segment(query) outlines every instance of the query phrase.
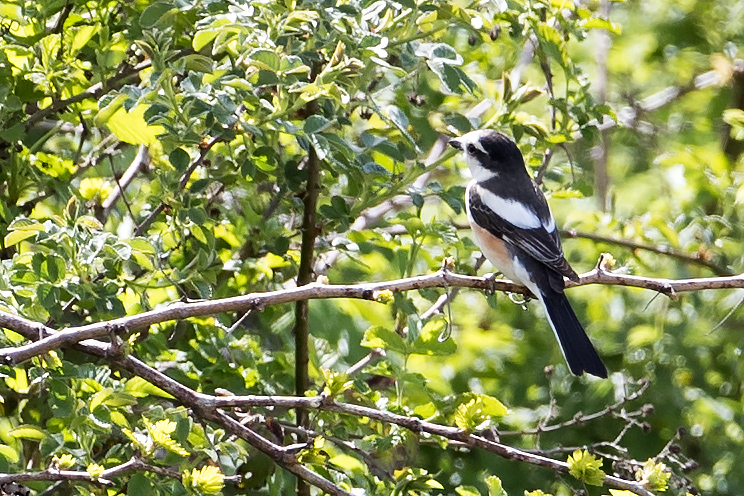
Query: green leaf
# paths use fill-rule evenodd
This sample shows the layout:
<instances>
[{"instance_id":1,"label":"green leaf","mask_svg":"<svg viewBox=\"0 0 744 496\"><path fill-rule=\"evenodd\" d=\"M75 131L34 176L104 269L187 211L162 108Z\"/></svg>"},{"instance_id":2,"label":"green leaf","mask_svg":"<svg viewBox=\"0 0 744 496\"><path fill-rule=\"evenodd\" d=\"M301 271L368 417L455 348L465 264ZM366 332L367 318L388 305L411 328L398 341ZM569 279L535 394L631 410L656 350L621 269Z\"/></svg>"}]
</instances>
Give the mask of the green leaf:
<instances>
[{"instance_id":1,"label":"green leaf","mask_svg":"<svg viewBox=\"0 0 744 496\"><path fill-rule=\"evenodd\" d=\"M569 456L567 462L569 466L569 472L572 476L585 483L591 485L601 486L606 475L601 468L603 463L602 459L595 456L585 450L576 450L573 454Z\"/></svg>"},{"instance_id":2,"label":"green leaf","mask_svg":"<svg viewBox=\"0 0 744 496\"><path fill-rule=\"evenodd\" d=\"M138 403L137 399L132 395L124 393L118 392L114 392L105 399L103 403L110 407L116 408L124 406L130 406L134 405Z\"/></svg>"},{"instance_id":3,"label":"green leaf","mask_svg":"<svg viewBox=\"0 0 744 496\"><path fill-rule=\"evenodd\" d=\"M170 2L156 2L145 8L140 16L140 23L142 27L149 28L153 27L156 24L169 12L176 9Z\"/></svg>"},{"instance_id":4,"label":"green leaf","mask_svg":"<svg viewBox=\"0 0 744 496\"><path fill-rule=\"evenodd\" d=\"M357 459L351 456L344 454L340 454L335 456L328 460L328 462L344 470L351 472L355 472L359 474L364 474L366 471L366 466Z\"/></svg>"},{"instance_id":5,"label":"green leaf","mask_svg":"<svg viewBox=\"0 0 744 496\"><path fill-rule=\"evenodd\" d=\"M140 377L136 376L126 381L123 391L135 397L145 397L151 395L166 398L173 398L170 394L155 386Z\"/></svg>"},{"instance_id":6,"label":"green leaf","mask_svg":"<svg viewBox=\"0 0 744 496\"><path fill-rule=\"evenodd\" d=\"M36 236L37 232L32 230L18 230L16 231L12 231L7 234L4 239L4 246L7 248L15 245L26 239Z\"/></svg>"},{"instance_id":7,"label":"green leaf","mask_svg":"<svg viewBox=\"0 0 744 496\"><path fill-rule=\"evenodd\" d=\"M46 258L42 267L42 275L48 282L55 283L61 281L65 274L66 270L66 263L60 256L53 254L49 254Z\"/></svg>"},{"instance_id":8,"label":"green leaf","mask_svg":"<svg viewBox=\"0 0 744 496\"><path fill-rule=\"evenodd\" d=\"M537 28L538 39L541 47L547 55L560 63L562 67L566 66L568 56L566 50L565 43L559 32L555 28L544 23L540 23Z\"/></svg>"},{"instance_id":9,"label":"green leaf","mask_svg":"<svg viewBox=\"0 0 744 496\"><path fill-rule=\"evenodd\" d=\"M183 58L184 67L188 70L196 72L212 74L214 63L213 59L199 54L190 54Z\"/></svg>"},{"instance_id":10,"label":"green leaf","mask_svg":"<svg viewBox=\"0 0 744 496\"><path fill-rule=\"evenodd\" d=\"M275 52L265 49L256 49L248 54L246 64L264 70L272 72L278 72L280 68L280 61L279 57Z\"/></svg>"},{"instance_id":11,"label":"green leaf","mask_svg":"<svg viewBox=\"0 0 744 496\"><path fill-rule=\"evenodd\" d=\"M90 402L89 409L93 413L97 407L106 399L112 394L113 394L113 390L109 388L105 388L93 395Z\"/></svg>"},{"instance_id":12,"label":"green leaf","mask_svg":"<svg viewBox=\"0 0 744 496\"><path fill-rule=\"evenodd\" d=\"M440 340L445 334L446 328L449 324L443 316L439 315L429 320L422 328L419 335L412 344L410 348L410 353L433 356L439 356L452 354L456 351L457 346L452 338Z\"/></svg>"},{"instance_id":13,"label":"green leaf","mask_svg":"<svg viewBox=\"0 0 744 496\"><path fill-rule=\"evenodd\" d=\"M150 479L144 472L137 472L129 478L127 485L127 496L139 496L153 494L158 494L155 489L155 488Z\"/></svg>"},{"instance_id":14,"label":"green leaf","mask_svg":"<svg viewBox=\"0 0 744 496\"><path fill-rule=\"evenodd\" d=\"M489 492L489 496L508 496L506 492L503 488L502 483L499 477L494 475L486 478L486 483L488 487Z\"/></svg>"},{"instance_id":15,"label":"green leaf","mask_svg":"<svg viewBox=\"0 0 744 496\"><path fill-rule=\"evenodd\" d=\"M42 440L48 435L38 427L32 425L23 425L9 431L9 434L11 437L21 439L28 439L38 441Z\"/></svg>"},{"instance_id":16,"label":"green leaf","mask_svg":"<svg viewBox=\"0 0 744 496\"><path fill-rule=\"evenodd\" d=\"M507 414L508 410L506 406L498 399L488 395L482 394L478 394L477 397L482 403L482 409L483 413L493 416L503 416Z\"/></svg>"},{"instance_id":17,"label":"green leaf","mask_svg":"<svg viewBox=\"0 0 744 496\"><path fill-rule=\"evenodd\" d=\"M317 115L312 115L307 118L303 126L303 131L307 134L311 134L324 131L333 123L321 115Z\"/></svg>"},{"instance_id":18,"label":"green leaf","mask_svg":"<svg viewBox=\"0 0 744 496\"><path fill-rule=\"evenodd\" d=\"M60 296L59 292L59 288L50 284L43 283L38 286L36 290L37 297L42 306L46 309L50 309L54 307L59 305Z\"/></svg>"},{"instance_id":19,"label":"green leaf","mask_svg":"<svg viewBox=\"0 0 744 496\"><path fill-rule=\"evenodd\" d=\"M169 160L176 170L180 172L184 172L188 167L191 161L191 157L186 151L179 147L171 151L169 155Z\"/></svg>"},{"instance_id":20,"label":"green leaf","mask_svg":"<svg viewBox=\"0 0 744 496\"><path fill-rule=\"evenodd\" d=\"M415 55L431 60L438 60L442 63L460 65L463 63L463 59L452 46L442 43L422 43L416 48Z\"/></svg>"},{"instance_id":21,"label":"green leaf","mask_svg":"<svg viewBox=\"0 0 744 496\"><path fill-rule=\"evenodd\" d=\"M65 35L72 34L72 40L69 47L70 53L75 54L80 50L87 45L91 38L99 31L100 27L97 25L85 25L81 26L77 26L71 29L70 32Z\"/></svg>"},{"instance_id":22,"label":"green leaf","mask_svg":"<svg viewBox=\"0 0 744 496\"><path fill-rule=\"evenodd\" d=\"M409 125L409 120L405 113L398 107L394 105L388 105L385 110L388 116L397 128L402 131L406 131Z\"/></svg>"},{"instance_id":23,"label":"green leaf","mask_svg":"<svg viewBox=\"0 0 744 496\"><path fill-rule=\"evenodd\" d=\"M132 249L138 252L150 255L154 255L156 252L155 248L150 242L143 238L134 238L125 241L132 247Z\"/></svg>"},{"instance_id":24,"label":"green leaf","mask_svg":"<svg viewBox=\"0 0 744 496\"><path fill-rule=\"evenodd\" d=\"M9 446L4 444L0 444L0 456L3 456L7 460L12 463L17 463L19 460L19 454L16 450Z\"/></svg>"},{"instance_id":25,"label":"green leaf","mask_svg":"<svg viewBox=\"0 0 744 496\"><path fill-rule=\"evenodd\" d=\"M613 33L617 35L621 34L622 30L621 26L606 19L594 17L589 19L582 24L583 27L587 29L604 29Z\"/></svg>"},{"instance_id":26,"label":"green leaf","mask_svg":"<svg viewBox=\"0 0 744 496\"><path fill-rule=\"evenodd\" d=\"M459 486L455 488L455 492L460 496L481 496L480 491L476 487L470 486Z\"/></svg>"},{"instance_id":27,"label":"green leaf","mask_svg":"<svg viewBox=\"0 0 744 496\"><path fill-rule=\"evenodd\" d=\"M146 105L139 105L127 113L123 108L120 108L113 113L106 123L109 129L122 141L135 145L155 145L158 141L157 136L165 133L165 129L159 125L148 126L143 117L146 110Z\"/></svg>"},{"instance_id":28,"label":"green leaf","mask_svg":"<svg viewBox=\"0 0 744 496\"><path fill-rule=\"evenodd\" d=\"M189 230L194 237L200 242L205 245L208 243L207 238L205 234L203 229L197 224L193 224L189 226Z\"/></svg>"},{"instance_id":29,"label":"green leaf","mask_svg":"<svg viewBox=\"0 0 744 496\"><path fill-rule=\"evenodd\" d=\"M391 351L407 354L408 350L407 345L403 338L395 332L385 327L379 326L373 326L366 331L362 340L361 345L370 348L380 348Z\"/></svg>"}]
</instances>

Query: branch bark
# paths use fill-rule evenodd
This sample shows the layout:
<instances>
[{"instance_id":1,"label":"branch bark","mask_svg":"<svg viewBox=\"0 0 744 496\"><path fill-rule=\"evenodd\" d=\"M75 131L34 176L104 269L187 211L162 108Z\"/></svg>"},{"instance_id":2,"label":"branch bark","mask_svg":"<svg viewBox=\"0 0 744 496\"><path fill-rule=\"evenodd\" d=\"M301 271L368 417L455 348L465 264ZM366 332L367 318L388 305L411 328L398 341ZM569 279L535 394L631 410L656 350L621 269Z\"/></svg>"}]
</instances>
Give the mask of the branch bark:
<instances>
[{"instance_id":1,"label":"branch bark","mask_svg":"<svg viewBox=\"0 0 744 496\"><path fill-rule=\"evenodd\" d=\"M251 310L261 310L267 306L313 299L349 298L382 301L387 299L383 291L395 293L411 290L439 287L463 287L492 291L500 291L528 295L527 289L507 280L497 280L487 277L466 276L440 270L432 274L384 282L347 285L328 285L313 283L301 287L214 300L189 303L176 302L169 306L134 315L82 326L68 328L58 332L47 326L6 312L0 312L0 326L20 332L24 331L43 338L30 344L0 350L0 360L7 365L16 365L33 357L87 340L144 329L153 324L199 316L213 315L225 312L245 312ZM729 289L744 288L744 274L722 277L684 279L678 280L646 277L610 272L607 267L608 257L603 256L594 269L581 275L579 282L566 281L566 287L572 287L593 284L624 286L651 290L675 298L678 293L714 289Z\"/></svg>"},{"instance_id":2,"label":"branch bark","mask_svg":"<svg viewBox=\"0 0 744 496\"><path fill-rule=\"evenodd\" d=\"M297 285L301 287L311 283L313 275L313 267L315 256L315 244L317 233L316 223L317 203L320 187L320 160L314 147L310 146L307 164L307 174L305 195L303 199L303 218L301 242L300 263L298 270ZM309 307L308 300L296 301L294 334L295 342L295 391L298 396L303 396L310 386L309 369ZM298 408L296 412L297 424L302 427L308 427L310 422L306 409ZM300 476L297 482L297 494L301 496L310 496L310 489ZM318 110L312 101L307 108L314 113Z\"/></svg>"},{"instance_id":3,"label":"branch bark","mask_svg":"<svg viewBox=\"0 0 744 496\"><path fill-rule=\"evenodd\" d=\"M721 276L728 276L732 275L731 271L727 268L717 264L699 252L690 253L679 250L663 245L653 245L644 243L640 243L630 240L584 232L573 229L561 230L561 236L568 238L575 238L588 239L597 242L610 244L629 248L633 250L642 250L664 255L689 263L699 265L708 268L715 274Z\"/></svg>"},{"instance_id":4,"label":"branch bark","mask_svg":"<svg viewBox=\"0 0 744 496\"><path fill-rule=\"evenodd\" d=\"M56 100L51 105L36 112L27 119L25 123L25 128L30 129L35 124L73 104L81 102L87 99L98 99L106 92L121 86L130 78L135 76L141 71L151 66L151 61L148 60L134 66L123 65L121 69L110 79L104 83L97 83L91 86L86 90L71 97L63 100Z\"/></svg>"},{"instance_id":5,"label":"branch bark","mask_svg":"<svg viewBox=\"0 0 744 496\"><path fill-rule=\"evenodd\" d=\"M568 463L511 447L463 430L459 428L437 424L420 419L354 404L339 403L328 397L283 397L261 396L231 396L227 397L214 398L213 408L240 407L260 407L279 406L287 408L296 408L301 407L367 418L390 424L398 425L416 433L426 433L443 437L458 444L491 452L506 459L520 461L551 469L557 472L569 473ZM613 476L605 476L604 483L612 487L629 490L640 496L653 496L653 494L640 484Z\"/></svg>"},{"instance_id":6,"label":"branch bark","mask_svg":"<svg viewBox=\"0 0 744 496\"><path fill-rule=\"evenodd\" d=\"M180 403L193 409L196 415L219 425L250 444L273 460L276 464L305 481L334 496L351 496L351 494L299 463L293 455L283 447L276 445L230 417L223 412L213 408L216 397L196 392L153 368L131 355L124 355L116 351L114 346L93 340L89 340L84 343L75 344L75 348L85 353L106 360L111 366L125 370L135 376L140 377L171 395ZM18 331L29 339L34 337L34 330L26 328ZM45 480L59 480L57 479L41 479ZM15 481L22 480L16 477Z\"/></svg>"},{"instance_id":7,"label":"branch bark","mask_svg":"<svg viewBox=\"0 0 744 496\"><path fill-rule=\"evenodd\" d=\"M565 473L569 470L567 463L544 456L517 449L455 427L437 424L416 418L358 405L339 403L328 397L314 397L260 396L256 395L219 397L196 392L132 356L119 353L116 346L93 340L73 344L78 350L105 360L113 367L119 368L142 378L173 396L176 401L192 409L196 416L216 423L264 453L280 466L304 481L332 495L347 496L348 492L299 463L293 453L286 448L273 443L231 417L222 410L227 408L274 407L313 409L366 418L386 423L395 424L417 433L423 432L449 439L453 444L486 450L507 459L529 463ZM38 335L40 327L22 318L6 314L0 314L3 325L17 324L12 328L32 340ZM640 484L614 476L605 476L604 483L609 486L632 491L640 496L654 496ZM495 283L508 284L502 282L438 272L425 278L453 276L463 282L483 284ZM331 286L309 285L296 289L306 291L318 288L335 289ZM408 285L422 278L411 278L405 281ZM601 263L594 272L601 274ZM26 480L16 476L15 481Z\"/></svg>"},{"instance_id":8,"label":"branch bark","mask_svg":"<svg viewBox=\"0 0 744 496\"><path fill-rule=\"evenodd\" d=\"M94 477L85 471L61 470L50 468L43 471L14 474L6 474L0 473L0 484L13 483L23 483L39 481L82 481L105 486L113 485L110 479L135 471L146 471L155 473L180 480L181 476L180 474L164 468L151 465L138 458L133 458L126 462L104 470L100 477Z\"/></svg>"}]
</instances>

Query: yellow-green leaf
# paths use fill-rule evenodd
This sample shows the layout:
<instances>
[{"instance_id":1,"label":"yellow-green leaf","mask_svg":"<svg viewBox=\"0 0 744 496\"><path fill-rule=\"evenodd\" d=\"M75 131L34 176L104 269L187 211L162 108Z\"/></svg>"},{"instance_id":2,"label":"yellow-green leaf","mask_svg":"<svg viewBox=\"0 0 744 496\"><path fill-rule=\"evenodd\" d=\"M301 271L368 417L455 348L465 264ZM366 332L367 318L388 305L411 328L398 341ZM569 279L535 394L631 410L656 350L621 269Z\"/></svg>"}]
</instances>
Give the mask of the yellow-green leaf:
<instances>
[{"instance_id":1,"label":"yellow-green leaf","mask_svg":"<svg viewBox=\"0 0 744 496\"><path fill-rule=\"evenodd\" d=\"M344 454L340 454L328 460L330 463L342 469L352 472L357 472L361 474L365 472L365 465L363 464L357 459L351 456Z\"/></svg>"},{"instance_id":2,"label":"yellow-green leaf","mask_svg":"<svg viewBox=\"0 0 744 496\"><path fill-rule=\"evenodd\" d=\"M110 130L122 141L136 145L153 145L158 142L157 136L165 132L164 128L158 125L152 126L147 125L143 117L147 109L145 105L139 105L129 112L121 108L117 109L111 116L106 123Z\"/></svg>"},{"instance_id":3,"label":"yellow-green leaf","mask_svg":"<svg viewBox=\"0 0 744 496\"><path fill-rule=\"evenodd\" d=\"M10 431L9 435L15 438L28 439L39 441L43 440L46 436L46 433L37 427L29 425L22 425Z\"/></svg>"},{"instance_id":4,"label":"yellow-green leaf","mask_svg":"<svg viewBox=\"0 0 744 496\"><path fill-rule=\"evenodd\" d=\"M0 456L3 456L7 460L12 463L17 463L19 460L19 456L16 450L9 446L4 444L0 444Z\"/></svg>"},{"instance_id":5,"label":"yellow-green leaf","mask_svg":"<svg viewBox=\"0 0 744 496\"><path fill-rule=\"evenodd\" d=\"M567 462L569 466L569 473L579 480L587 484L601 486L606 475L601 468L603 462L601 458L597 458L586 450L576 450L573 454L569 456Z\"/></svg>"},{"instance_id":6,"label":"yellow-green leaf","mask_svg":"<svg viewBox=\"0 0 744 496\"><path fill-rule=\"evenodd\" d=\"M105 388L93 395L90 402L89 411L94 412L97 407L107 398L113 393L113 390L109 388Z\"/></svg>"},{"instance_id":7,"label":"yellow-green leaf","mask_svg":"<svg viewBox=\"0 0 744 496\"><path fill-rule=\"evenodd\" d=\"M16 231L12 231L7 234L4 239L4 246L7 248L15 245L22 241L34 236L38 233L36 231L26 230L18 230Z\"/></svg>"}]
</instances>

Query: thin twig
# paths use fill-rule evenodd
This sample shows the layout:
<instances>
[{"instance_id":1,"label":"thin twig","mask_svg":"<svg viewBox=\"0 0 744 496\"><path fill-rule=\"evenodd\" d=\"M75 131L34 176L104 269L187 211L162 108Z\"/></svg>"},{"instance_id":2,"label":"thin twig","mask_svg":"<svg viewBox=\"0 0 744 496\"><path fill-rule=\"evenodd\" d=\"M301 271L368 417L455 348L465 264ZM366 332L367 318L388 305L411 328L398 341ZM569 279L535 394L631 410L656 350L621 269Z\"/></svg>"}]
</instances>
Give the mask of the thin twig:
<instances>
[{"instance_id":1,"label":"thin twig","mask_svg":"<svg viewBox=\"0 0 744 496\"><path fill-rule=\"evenodd\" d=\"M603 417L619 410L626 404L637 399L643 395L650 385L650 381L642 381L641 386L638 390L599 411L589 414L578 414L569 420L559 423L547 425L541 425L534 429L527 429L516 431L499 431L499 437L530 435L538 435L542 433L554 431L577 425L582 425L586 423Z\"/></svg>"},{"instance_id":2,"label":"thin twig","mask_svg":"<svg viewBox=\"0 0 744 496\"><path fill-rule=\"evenodd\" d=\"M114 174L114 178L117 186L102 203L103 212L101 221L105 222L117 200L121 197L126 203L126 199L124 192L136 175L149 161L148 148L146 145L140 145L137 154L123 175L118 180ZM131 209L127 202L127 208L131 216L132 214Z\"/></svg>"},{"instance_id":3,"label":"thin twig","mask_svg":"<svg viewBox=\"0 0 744 496\"><path fill-rule=\"evenodd\" d=\"M204 162L207 154L215 144L224 138L218 137L214 137L202 146L200 148L200 155L192 163L186 171L182 175L179 181L179 185L180 189L184 189L195 169ZM155 219L166 207L166 204L163 200L150 214L142 223L138 225L134 232L134 236L141 236Z\"/></svg>"},{"instance_id":4,"label":"thin twig","mask_svg":"<svg viewBox=\"0 0 744 496\"><path fill-rule=\"evenodd\" d=\"M586 239L598 242L606 243L629 248L635 250L641 250L669 256L685 262L703 266L709 269L715 274L721 276L729 276L733 274L728 268L720 266L705 256L698 252L690 253L679 250L663 245L654 245L637 242L631 240L579 231L572 229L561 230L561 236L568 238L575 238Z\"/></svg>"}]
</instances>

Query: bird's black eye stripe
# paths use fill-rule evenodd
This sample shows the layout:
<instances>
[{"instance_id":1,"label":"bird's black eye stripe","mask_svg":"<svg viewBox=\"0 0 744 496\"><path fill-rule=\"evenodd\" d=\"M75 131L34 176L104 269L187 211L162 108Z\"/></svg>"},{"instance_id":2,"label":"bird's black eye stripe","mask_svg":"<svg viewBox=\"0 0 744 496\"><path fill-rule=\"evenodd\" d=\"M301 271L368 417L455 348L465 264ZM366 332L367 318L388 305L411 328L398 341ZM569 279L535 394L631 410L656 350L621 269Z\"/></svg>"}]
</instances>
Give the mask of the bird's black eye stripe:
<instances>
[{"instance_id":1,"label":"bird's black eye stripe","mask_svg":"<svg viewBox=\"0 0 744 496\"><path fill-rule=\"evenodd\" d=\"M472 155L473 154L475 154L476 150L476 148L472 143L467 145L467 152Z\"/></svg>"}]
</instances>

